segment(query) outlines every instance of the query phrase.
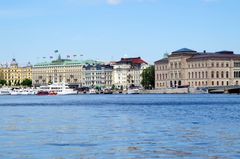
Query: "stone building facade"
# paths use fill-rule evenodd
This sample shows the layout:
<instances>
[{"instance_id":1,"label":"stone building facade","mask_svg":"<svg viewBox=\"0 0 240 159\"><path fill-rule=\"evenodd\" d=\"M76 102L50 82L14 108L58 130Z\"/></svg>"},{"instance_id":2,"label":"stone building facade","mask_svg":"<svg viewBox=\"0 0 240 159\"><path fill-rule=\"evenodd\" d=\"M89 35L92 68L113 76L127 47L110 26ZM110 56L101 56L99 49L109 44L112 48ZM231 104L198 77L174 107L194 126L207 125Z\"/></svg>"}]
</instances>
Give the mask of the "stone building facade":
<instances>
[{"instance_id":1,"label":"stone building facade","mask_svg":"<svg viewBox=\"0 0 240 159\"><path fill-rule=\"evenodd\" d=\"M84 83L83 85L87 87L97 87L95 86L102 87L111 88L112 86L112 77L113 67L109 65L99 64L95 65L88 65L84 66Z\"/></svg>"},{"instance_id":2,"label":"stone building facade","mask_svg":"<svg viewBox=\"0 0 240 159\"><path fill-rule=\"evenodd\" d=\"M13 58L10 64L11 65L5 64L6 65L1 65L0 72L0 78L7 81L7 85L13 86L17 86L21 84L24 79L28 79L32 80L32 66L29 61L28 64L26 66L22 67L19 66L15 58Z\"/></svg>"},{"instance_id":3,"label":"stone building facade","mask_svg":"<svg viewBox=\"0 0 240 159\"><path fill-rule=\"evenodd\" d=\"M68 83L69 85L73 85L81 87L84 83L84 77L83 66L86 65L99 63L96 61L90 60L82 61L67 59L61 59L61 58L60 54L58 58L59 59L48 62L39 63L33 66L33 84L34 86L47 85L53 83Z\"/></svg>"},{"instance_id":4,"label":"stone building facade","mask_svg":"<svg viewBox=\"0 0 240 159\"><path fill-rule=\"evenodd\" d=\"M137 86L141 86L141 82L142 78L141 79L141 74L145 68L146 69L149 66L148 63L143 60L139 57L135 57L137 58L121 58L121 60L113 64L113 83L115 86L121 88L119 87L127 88L132 85Z\"/></svg>"},{"instance_id":5,"label":"stone building facade","mask_svg":"<svg viewBox=\"0 0 240 159\"><path fill-rule=\"evenodd\" d=\"M185 48L172 52L168 57L162 59L155 62L155 87L158 88L185 87L183 86L198 87L221 86L236 85L240 85L240 55L235 54L231 51L223 51L211 53L205 51L203 52L199 52Z\"/></svg>"}]
</instances>

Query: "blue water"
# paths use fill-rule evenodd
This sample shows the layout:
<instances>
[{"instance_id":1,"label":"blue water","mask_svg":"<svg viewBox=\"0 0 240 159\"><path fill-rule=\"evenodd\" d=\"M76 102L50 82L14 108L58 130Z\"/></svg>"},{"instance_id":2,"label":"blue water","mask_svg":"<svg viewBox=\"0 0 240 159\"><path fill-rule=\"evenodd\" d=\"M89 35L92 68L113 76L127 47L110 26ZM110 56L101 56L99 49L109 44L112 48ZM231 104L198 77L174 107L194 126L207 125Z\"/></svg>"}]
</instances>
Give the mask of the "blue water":
<instances>
[{"instance_id":1,"label":"blue water","mask_svg":"<svg viewBox=\"0 0 240 159\"><path fill-rule=\"evenodd\" d=\"M240 95L79 95L77 96L0 96L0 159L99 159L128 159L169 158L207 158L211 159L232 158L240 158Z\"/></svg>"}]
</instances>

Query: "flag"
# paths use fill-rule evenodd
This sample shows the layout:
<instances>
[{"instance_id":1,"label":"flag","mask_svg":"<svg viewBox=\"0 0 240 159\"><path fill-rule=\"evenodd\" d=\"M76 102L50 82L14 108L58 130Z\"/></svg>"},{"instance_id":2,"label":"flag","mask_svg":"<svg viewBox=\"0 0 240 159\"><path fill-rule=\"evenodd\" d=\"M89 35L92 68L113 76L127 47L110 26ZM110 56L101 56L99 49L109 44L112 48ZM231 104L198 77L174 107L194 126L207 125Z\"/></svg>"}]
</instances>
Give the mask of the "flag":
<instances>
[{"instance_id":1,"label":"flag","mask_svg":"<svg viewBox=\"0 0 240 159\"><path fill-rule=\"evenodd\" d=\"M54 56L50 56L50 59L54 58L52 57Z\"/></svg>"},{"instance_id":2,"label":"flag","mask_svg":"<svg viewBox=\"0 0 240 159\"><path fill-rule=\"evenodd\" d=\"M58 53L58 50L53 51L56 53Z\"/></svg>"},{"instance_id":3,"label":"flag","mask_svg":"<svg viewBox=\"0 0 240 159\"><path fill-rule=\"evenodd\" d=\"M46 57L43 57L44 60Z\"/></svg>"},{"instance_id":4,"label":"flag","mask_svg":"<svg viewBox=\"0 0 240 159\"><path fill-rule=\"evenodd\" d=\"M73 57L76 57L78 55L73 55Z\"/></svg>"},{"instance_id":5,"label":"flag","mask_svg":"<svg viewBox=\"0 0 240 159\"><path fill-rule=\"evenodd\" d=\"M67 55L67 58L70 58L70 55Z\"/></svg>"}]
</instances>

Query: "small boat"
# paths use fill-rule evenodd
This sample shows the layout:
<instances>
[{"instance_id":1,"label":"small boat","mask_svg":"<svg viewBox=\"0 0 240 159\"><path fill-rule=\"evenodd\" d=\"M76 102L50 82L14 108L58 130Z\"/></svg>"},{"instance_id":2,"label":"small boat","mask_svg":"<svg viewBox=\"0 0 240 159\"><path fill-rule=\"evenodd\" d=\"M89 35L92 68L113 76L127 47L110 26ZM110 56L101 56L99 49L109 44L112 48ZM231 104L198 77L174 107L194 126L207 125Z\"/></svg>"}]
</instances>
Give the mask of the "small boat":
<instances>
[{"instance_id":1,"label":"small boat","mask_svg":"<svg viewBox=\"0 0 240 159\"><path fill-rule=\"evenodd\" d=\"M0 95L11 95L11 91L7 89L0 89Z\"/></svg>"},{"instance_id":2,"label":"small boat","mask_svg":"<svg viewBox=\"0 0 240 159\"><path fill-rule=\"evenodd\" d=\"M11 95L34 95L35 93L36 92L32 89L13 89L15 90L11 91Z\"/></svg>"},{"instance_id":3,"label":"small boat","mask_svg":"<svg viewBox=\"0 0 240 159\"><path fill-rule=\"evenodd\" d=\"M97 93L96 89L92 88L90 90L89 88L88 94L97 94Z\"/></svg>"},{"instance_id":4,"label":"small boat","mask_svg":"<svg viewBox=\"0 0 240 159\"><path fill-rule=\"evenodd\" d=\"M140 94L140 90L139 87L131 87L127 90L127 94Z\"/></svg>"}]
</instances>

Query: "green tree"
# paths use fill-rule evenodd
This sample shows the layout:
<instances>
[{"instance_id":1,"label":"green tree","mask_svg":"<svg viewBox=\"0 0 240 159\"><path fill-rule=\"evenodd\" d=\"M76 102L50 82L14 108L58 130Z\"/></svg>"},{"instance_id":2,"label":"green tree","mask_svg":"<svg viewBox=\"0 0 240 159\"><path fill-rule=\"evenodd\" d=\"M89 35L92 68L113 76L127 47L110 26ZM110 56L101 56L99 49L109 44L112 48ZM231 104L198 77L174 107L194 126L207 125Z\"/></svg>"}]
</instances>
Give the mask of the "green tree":
<instances>
[{"instance_id":1,"label":"green tree","mask_svg":"<svg viewBox=\"0 0 240 159\"><path fill-rule=\"evenodd\" d=\"M7 84L6 80L1 79L0 81L0 85L6 85Z\"/></svg>"},{"instance_id":2,"label":"green tree","mask_svg":"<svg viewBox=\"0 0 240 159\"><path fill-rule=\"evenodd\" d=\"M26 86L31 87L32 85L32 80L28 79L24 79L21 84L22 86Z\"/></svg>"},{"instance_id":3,"label":"green tree","mask_svg":"<svg viewBox=\"0 0 240 159\"><path fill-rule=\"evenodd\" d=\"M141 73L142 79L141 83L144 88L146 89L150 89L155 88L155 71L154 66L151 66L143 70L142 75Z\"/></svg>"}]
</instances>

